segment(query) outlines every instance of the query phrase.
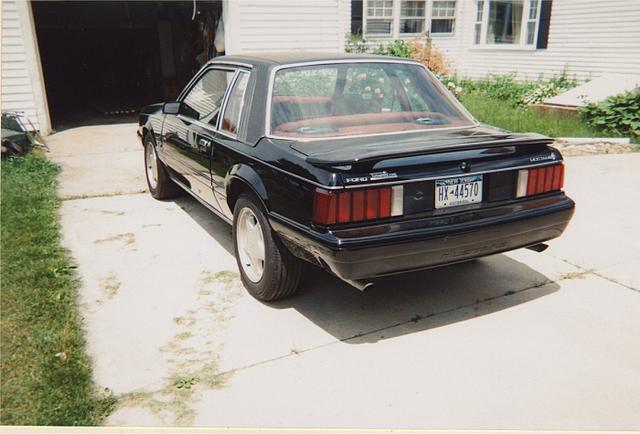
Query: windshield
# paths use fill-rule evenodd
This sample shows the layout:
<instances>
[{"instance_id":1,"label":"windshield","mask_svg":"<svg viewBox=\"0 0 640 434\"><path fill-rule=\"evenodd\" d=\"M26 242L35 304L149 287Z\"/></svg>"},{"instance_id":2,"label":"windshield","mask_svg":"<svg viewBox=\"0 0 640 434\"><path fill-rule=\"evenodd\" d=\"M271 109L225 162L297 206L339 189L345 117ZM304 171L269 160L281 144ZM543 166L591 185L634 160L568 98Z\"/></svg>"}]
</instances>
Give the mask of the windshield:
<instances>
[{"instance_id":1,"label":"windshield","mask_svg":"<svg viewBox=\"0 0 640 434\"><path fill-rule=\"evenodd\" d=\"M359 63L358 62L287 68L277 71L274 79L270 121L271 135L296 138L328 137L427 130L443 128L472 126L475 122L454 99L448 96L443 86L419 65L403 63Z\"/></svg>"}]
</instances>

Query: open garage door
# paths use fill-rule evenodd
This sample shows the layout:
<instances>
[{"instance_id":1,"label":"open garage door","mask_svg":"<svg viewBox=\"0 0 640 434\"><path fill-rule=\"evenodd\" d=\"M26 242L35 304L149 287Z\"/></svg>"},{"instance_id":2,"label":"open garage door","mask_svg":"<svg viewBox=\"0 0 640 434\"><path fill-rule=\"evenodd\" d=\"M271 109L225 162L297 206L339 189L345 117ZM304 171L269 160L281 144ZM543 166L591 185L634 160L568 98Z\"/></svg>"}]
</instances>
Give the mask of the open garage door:
<instances>
[{"instance_id":1,"label":"open garage door","mask_svg":"<svg viewBox=\"0 0 640 434\"><path fill-rule=\"evenodd\" d=\"M222 0L158 2L130 1L96 2L90 1L65 1L61 2L33 1L32 5L50 114L53 128L58 130L74 126L135 121L137 112L142 105L174 98L199 67L212 57L222 54L215 51L215 31L222 16Z\"/></svg>"}]
</instances>

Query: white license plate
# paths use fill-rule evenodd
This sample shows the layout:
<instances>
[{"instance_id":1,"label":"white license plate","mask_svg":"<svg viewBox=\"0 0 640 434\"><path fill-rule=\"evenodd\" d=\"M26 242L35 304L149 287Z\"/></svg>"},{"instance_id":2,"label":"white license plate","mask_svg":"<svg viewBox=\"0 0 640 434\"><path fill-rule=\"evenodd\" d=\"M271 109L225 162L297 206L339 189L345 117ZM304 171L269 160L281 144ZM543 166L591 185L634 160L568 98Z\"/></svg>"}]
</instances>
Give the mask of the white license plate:
<instances>
[{"instance_id":1,"label":"white license plate","mask_svg":"<svg viewBox=\"0 0 640 434\"><path fill-rule=\"evenodd\" d=\"M482 175L470 175L456 178L449 178L436 180L435 187L435 209L444 208L482 202Z\"/></svg>"}]
</instances>

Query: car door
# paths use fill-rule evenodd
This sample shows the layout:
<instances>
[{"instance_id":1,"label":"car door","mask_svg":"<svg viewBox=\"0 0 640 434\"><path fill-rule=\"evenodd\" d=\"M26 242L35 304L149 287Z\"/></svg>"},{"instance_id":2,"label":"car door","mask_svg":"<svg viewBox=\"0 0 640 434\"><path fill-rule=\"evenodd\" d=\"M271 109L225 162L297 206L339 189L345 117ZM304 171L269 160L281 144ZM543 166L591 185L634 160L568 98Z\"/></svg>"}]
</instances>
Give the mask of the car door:
<instances>
[{"instance_id":1,"label":"car door","mask_svg":"<svg viewBox=\"0 0 640 434\"><path fill-rule=\"evenodd\" d=\"M163 127L163 155L167 158L168 162L181 176L183 182L199 197L218 210L220 208L213 192L210 169L211 157L217 124L227 89L232 82L236 69L229 67L210 67L204 71L180 100L186 108L176 115L166 115Z\"/></svg>"}]
</instances>

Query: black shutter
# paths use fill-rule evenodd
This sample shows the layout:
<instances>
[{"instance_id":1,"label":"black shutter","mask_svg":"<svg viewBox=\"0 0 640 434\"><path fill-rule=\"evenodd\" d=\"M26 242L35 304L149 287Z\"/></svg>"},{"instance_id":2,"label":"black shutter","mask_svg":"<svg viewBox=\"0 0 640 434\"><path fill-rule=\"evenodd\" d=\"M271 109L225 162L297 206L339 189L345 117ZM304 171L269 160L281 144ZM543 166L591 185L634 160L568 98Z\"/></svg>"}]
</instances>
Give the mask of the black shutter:
<instances>
[{"instance_id":1,"label":"black shutter","mask_svg":"<svg viewBox=\"0 0 640 434\"><path fill-rule=\"evenodd\" d=\"M351 0L351 33L356 34L361 34L363 27L363 0Z\"/></svg>"},{"instance_id":2,"label":"black shutter","mask_svg":"<svg viewBox=\"0 0 640 434\"><path fill-rule=\"evenodd\" d=\"M552 0L542 0L541 4L540 19L538 31L538 35L536 47L538 49L546 49L548 46L549 31L550 25L552 4Z\"/></svg>"}]
</instances>

